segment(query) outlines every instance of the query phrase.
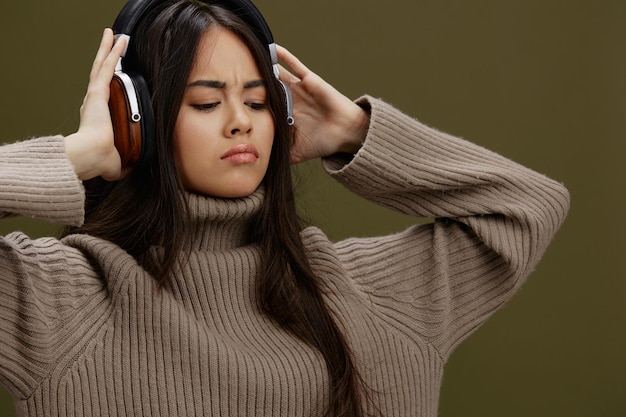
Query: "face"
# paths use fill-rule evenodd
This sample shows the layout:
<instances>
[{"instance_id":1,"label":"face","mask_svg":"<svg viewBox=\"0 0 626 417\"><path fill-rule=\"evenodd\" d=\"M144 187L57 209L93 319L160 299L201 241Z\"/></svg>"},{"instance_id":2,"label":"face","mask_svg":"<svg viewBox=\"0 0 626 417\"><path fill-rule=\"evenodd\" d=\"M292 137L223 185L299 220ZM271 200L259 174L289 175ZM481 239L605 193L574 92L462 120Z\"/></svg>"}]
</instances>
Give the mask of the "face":
<instances>
[{"instance_id":1,"label":"face","mask_svg":"<svg viewBox=\"0 0 626 417\"><path fill-rule=\"evenodd\" d=\"M185 188L192 192L216 197L231 198L247 196L254 192L260 184L268 167L274 136L273 118L267 103L266 87L252 55L244 43L230 31L221 28L208 30L201 39L195 62L190 75L174 131L174 144L175 160Z\"/></svg>"}]
</instances>

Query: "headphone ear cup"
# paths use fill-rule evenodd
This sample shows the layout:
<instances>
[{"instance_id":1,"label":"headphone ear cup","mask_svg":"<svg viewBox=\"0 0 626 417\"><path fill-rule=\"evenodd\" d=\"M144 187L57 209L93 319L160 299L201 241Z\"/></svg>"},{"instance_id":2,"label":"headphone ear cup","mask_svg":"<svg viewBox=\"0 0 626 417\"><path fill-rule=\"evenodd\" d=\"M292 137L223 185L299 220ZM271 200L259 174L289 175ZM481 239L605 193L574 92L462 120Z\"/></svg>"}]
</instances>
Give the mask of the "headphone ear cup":
<instances>
[{"instance_id":1,"label":"headphone ear cup","mask_svg":"<svg viewBox=\"0 0 626 417\"><path fill-rule=\"evenodd\" d=\"M143 166L152 162L156 154L156 126L152 103L152 99L150 91L145 80L140 74L130 71L128 72L133 84L140 116L140 122L141 130L140 134L137 138L139 156L137 164Z\"/></svg>"},{"instance_id":2,"label":"headphone ear cup","mask_svg":"<svg viewBox=\"0 0 626 417\"><path fill-rule=\"evenodd\" d=\"M123 167L128 167L136 165L140 159L142 151L142 125L141 121L133 121L133 114L130 103L129 94L135 94L135 91L128 91L127 87L119 75L115 74L111 82L110 87L109 109L114 133L114 140L115 146L120 155L121 161Z\"/></svg>"}]
</instances>

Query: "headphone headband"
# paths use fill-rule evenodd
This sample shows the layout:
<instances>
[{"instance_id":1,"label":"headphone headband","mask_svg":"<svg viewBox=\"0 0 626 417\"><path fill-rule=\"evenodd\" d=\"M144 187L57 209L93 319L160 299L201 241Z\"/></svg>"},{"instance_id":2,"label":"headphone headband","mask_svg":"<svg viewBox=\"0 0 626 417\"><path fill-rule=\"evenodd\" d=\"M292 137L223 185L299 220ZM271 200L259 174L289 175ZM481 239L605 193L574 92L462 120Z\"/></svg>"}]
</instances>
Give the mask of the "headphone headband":
<instances>
[{"instance_id":1,"label":"headphone headband","mask_svg":"<svg viewBox=\"0 0 626 417\"><path fill-rule=\"evenodd\" d=\"M216 5L224 8L234 13L246 23L253 31L260 40L268 46L273 65L277 64L277 60L275 52L275 46L272 34L267 23L258 9L250 0L211 0L202 2L208 5ZM169 0L129 0L118 15L112 27L113 30L116 35L126 35L131 36L137 24L148 11Z\"/></svg>"}]
</instances>

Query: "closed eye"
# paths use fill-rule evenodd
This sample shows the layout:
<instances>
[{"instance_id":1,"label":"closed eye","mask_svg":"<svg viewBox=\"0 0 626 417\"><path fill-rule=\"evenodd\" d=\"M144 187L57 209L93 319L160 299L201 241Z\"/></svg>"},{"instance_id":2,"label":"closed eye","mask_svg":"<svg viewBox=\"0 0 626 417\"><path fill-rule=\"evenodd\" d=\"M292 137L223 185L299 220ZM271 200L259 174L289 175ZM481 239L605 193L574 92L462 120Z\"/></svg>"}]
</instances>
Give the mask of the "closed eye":
<instances>
[{"instance_id":1,"label":"closed eye","mask_svg":"<svg viewBox=\"0 0 626 417\"><path fill-rule=\"evenodd\" d=\"M192 105L192 107L198 110L207 112L212 110L216 108L220 103L221 102L213 102L215 103L210 103L196 104Z\"/></svg>"},{"instance_id":2,"label":"closed eye","mask_svg":"<svg viewBox=\"0 0 626 417\"><path fill-rule=\"evenodd\" d=\"M245 103L247 106L254 110L264 110L268 108L267 104L264 102L249 102Z\"/></svg>"}]
</instances>

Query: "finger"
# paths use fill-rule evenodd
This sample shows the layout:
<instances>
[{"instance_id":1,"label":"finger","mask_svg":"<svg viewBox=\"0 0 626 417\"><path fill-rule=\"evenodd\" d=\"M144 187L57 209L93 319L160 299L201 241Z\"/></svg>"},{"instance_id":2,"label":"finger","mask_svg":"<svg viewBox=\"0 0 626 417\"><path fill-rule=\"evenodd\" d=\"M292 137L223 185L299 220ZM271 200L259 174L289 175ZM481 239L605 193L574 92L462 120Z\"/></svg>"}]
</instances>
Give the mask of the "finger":
<instances>
[{"instance_id":1,"label":"finger","mask_svg":"<svg viewBox=\"0 0 626 417\"><path fill-rule=\"evenodd\" d=\"M92 64L90 75L90 79L95 78L99 71L101 67L102 63L110 52L112 47L114 39L112 29L106 28L103 33L97 53Z\"/></svg>"},{"instance_id":2,"label":"finger","mask_svg":"<svg viewBox=\"0 0 626 417\"><path fill-rule=\"evenodd\" d=\"M126 46L127 40L125 37L120 37L115 42L111 48L108 51L107 55L103 57L99 57L99 62L94 64L94 68L92 72L88 89L89 91L94 92L99 91L108 93L109 87L117 64ZM107 42L104 47L111 45Z\"/></svg>"},{"instance_id":3,"label":"finger","mask_svg":"<svg viewBox=\"0 0 626 417\"><path fill-rule=\"evenodd\" d=\"M285 48L277 44L277 53L278 57L290 71L293 74L301 80L305 78L305 76L311 72L299 59Z\"/></svg>"},{"instance_id":4,"label":"finger","mask_svg":"<svg viewBox=\"0 0 626 417\"><path fill-rule=\"evenodd\" d=\"M105 72L108 79L112 77L113 73L118 62L125 50L128 40L128 36L120 36L115 42L113 46L108 55L103 63L101 70Z\"/></svg>"},{"instance_id":5,"label":"finger","mask_svg":"<svg viewBox=\"0 0 626 417\"><path fill-rule=\"evenodd\" d=\"M294 83L296 83L300 81L300 79L298 78L290 72L286 68L279 64L278 66L279 68L279 77L281 81L285 82L290 85Z\"/></svg>"}]
</instances>

